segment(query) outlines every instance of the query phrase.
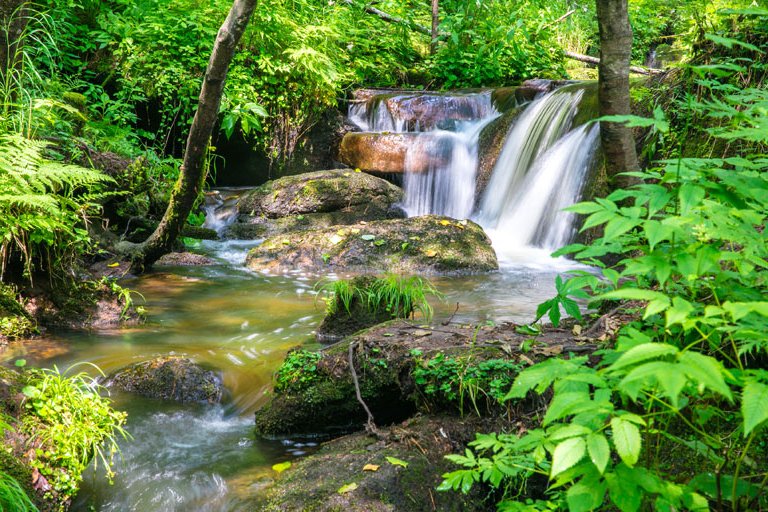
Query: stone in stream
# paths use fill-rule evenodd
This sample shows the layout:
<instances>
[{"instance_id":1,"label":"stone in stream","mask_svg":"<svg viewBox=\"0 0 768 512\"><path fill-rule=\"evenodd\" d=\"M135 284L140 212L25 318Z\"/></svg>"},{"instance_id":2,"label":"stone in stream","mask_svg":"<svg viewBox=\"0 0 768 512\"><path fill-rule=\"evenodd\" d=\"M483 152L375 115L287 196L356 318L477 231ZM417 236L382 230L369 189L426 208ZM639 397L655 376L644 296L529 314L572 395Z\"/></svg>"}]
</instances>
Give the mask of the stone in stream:
<instances>
[{"instance_id":1,"label":"stone in stream","mask_svg":"<svg viewBox=\"0 0 768 512\"><path fill-rule=\"evenodd\" d=\"M432 215L370 222L305 231L288 232L267 239L259 246L250 251L245 263L251 270L281 273L298 270L310 272L345 271L372 273L440 274L466 274L498 270L498 262L490 240L480 226L471 221Z\"/></svg>"},{"instance_id":2,"label":"stone in stream","mask_svg":"<svg viewBox=\"0 0 768 512\"><path fill-rule=\"evenodd\" d=\"M146 397L163 400L177 401L182 403L195 402L219 403L221 399L223 390L220 376L213 371L205 369L188 358L169 356L136 363L119 371L110 377L107 386Z\"/></svg>"},{"instance_id":3,"label":"stone in stream","mask_svg":"<svg viewBox=\"0 0 768 512\"><path fill-rule=\"evenodd\" d=\"M396 205L402 198L402 189L382 179L363 173L347 169L319 171L286 177L268 182L243 196L238 203L238 221L230 226L224 235L229 238L249 239L258 238L281 232L315 229L336 225L404 216L402 212Z\"/></svg>"}]
</instances>

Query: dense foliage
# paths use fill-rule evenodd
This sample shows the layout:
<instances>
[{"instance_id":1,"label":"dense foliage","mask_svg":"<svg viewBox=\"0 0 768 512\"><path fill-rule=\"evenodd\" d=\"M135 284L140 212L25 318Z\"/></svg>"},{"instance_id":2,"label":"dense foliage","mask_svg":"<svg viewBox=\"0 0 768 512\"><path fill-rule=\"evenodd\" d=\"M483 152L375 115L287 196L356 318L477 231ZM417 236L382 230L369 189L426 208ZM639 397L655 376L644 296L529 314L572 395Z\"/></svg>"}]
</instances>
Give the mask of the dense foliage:
<instances>
[{"instance_id":1,"label":"dense foliage","mask_svg":"<svg viewBox=\"0 0 768 512\"><path fill-rule=\"evenodd\" d=\"M465 455L450 457L465 468L447 475L442 488L467 490L480 481L506 490L498 510L596 510L611 506L626 512L648 507L658 510L761 509L766 507L768 444L767 300L768 159L764 156L768 138L768 95L762 83L767 71L763 58L768 49L765 9L727 12L741 18L742 26L750 27L748 42L731 31L708 34L688 78L698 96L686 95L675 104L675 119L669 121L658 108L654 119L624 118L630 125L651 127L655 136L663 138L658 150L667 157L654 166L635 175L641 183L603 198L571 206L570 210L586 216L583 229L600 228L603 235L589 245L574 244L560 251L603 269L599 277L584 272L558 284L559 295L539 308L557 325L561 306L578 317L572 297L585 297L596 304L618 301L636 319L623 327L615 343L589 358L551 359L522 371L505 398L522 399L530 393L552 395L542 421L523 435L479 435ZM536 473L549 479L549 489L527 501L515 498ZM722 155L692 157L688 143L702 137ZM605 257L618 263L606 267Z\"/></svg>"}]
</instances>

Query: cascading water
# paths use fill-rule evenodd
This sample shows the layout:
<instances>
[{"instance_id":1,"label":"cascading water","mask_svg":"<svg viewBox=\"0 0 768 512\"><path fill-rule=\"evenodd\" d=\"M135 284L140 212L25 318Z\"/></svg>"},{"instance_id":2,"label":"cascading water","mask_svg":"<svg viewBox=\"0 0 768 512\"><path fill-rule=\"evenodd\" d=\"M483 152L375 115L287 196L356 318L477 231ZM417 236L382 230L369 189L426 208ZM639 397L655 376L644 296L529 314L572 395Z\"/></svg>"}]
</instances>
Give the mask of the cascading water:
<instances>
[{"instance_id":1,"label":"cascading water","mask_svg":"<svg viewBox=\"0 0 768 512\"><path fill-rule=\"evenodd\" d=\"M594 159L598 137L598 126L587 127L582 124L589 116L580 111L586 108L583 100L595 94L594 85L573 83L535 99L520 113L509 131L483 196L479 198L475 195L478 160L478 143L482 130L499 115L493 105L490 93L450 96L397 94L392 92L368 96L350 107L350 119L362 129L377 131L421 131L417 139L409 144L406 151L404 184L405 196L402 206L408 215L439 214L457 218L472 218L484 227L493 240L500 261L522 263L542 261L554 249L567 243L573 236L573 216L561 210L578 201ZM434 113L443 108L439 116Z\"/></svg>"}]
</instances>

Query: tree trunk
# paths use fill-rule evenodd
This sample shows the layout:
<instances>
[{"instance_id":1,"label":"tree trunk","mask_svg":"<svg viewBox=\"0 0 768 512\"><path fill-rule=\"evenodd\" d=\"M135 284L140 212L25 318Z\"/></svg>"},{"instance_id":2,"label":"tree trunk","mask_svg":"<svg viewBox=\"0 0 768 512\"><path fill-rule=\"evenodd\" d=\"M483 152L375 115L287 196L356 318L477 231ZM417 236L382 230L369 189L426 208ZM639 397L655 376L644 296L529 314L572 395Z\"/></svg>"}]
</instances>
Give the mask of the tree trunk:
<instances>
[{"instance_id":1,"label":"tree trunk","mask_svg":"<svg viewBox=\"0 0 768 512\"><path fill-rule=\"evenodd\" d=\"M235 0L224 23L219 30L213 48L200 93L198 107L189 132L183 161L179 178L173 189L168 207L159 225L150 237L141 244L131 246L124 244L119 248L133 256L133 271L142 271L150 266L165 253L169 252L180 232L202 188L205 178L205 159L211 135L217 119L227 72L237 46L255 8L257 0Z\"/></svg>"},{"instance_id":2,"label":"tree trunk","mask_svg":"<svg viewBox=\"0 0 768 512\"><path fill-rule=\"evenodd\" d=\"M629 21L627 6L628 0L596 0L600 42L600 62L598 67L599 79L598 89L599 103L599 112L601 116L630 114L629 70L632 41L632 31ZM626 187L636 182L632 177L618 176L619 172L638 171L639 167L634 140L631 129L622 124L602 121L600 125L601 140L607 174L615 186Z\"/></svg>"},{"instance_id":3,"label":"tree trunk","mask_svg":"<svg viewBox=\"0 0 768 512\"><path fill-rule=\"evenodd\" d=\"M439 0L432 0L431 3L432 20L431 29L431 33L430 54L433 55L437 52L437 40L439 35L438 31L439 23Z\"/></svg>"}]
</instances>

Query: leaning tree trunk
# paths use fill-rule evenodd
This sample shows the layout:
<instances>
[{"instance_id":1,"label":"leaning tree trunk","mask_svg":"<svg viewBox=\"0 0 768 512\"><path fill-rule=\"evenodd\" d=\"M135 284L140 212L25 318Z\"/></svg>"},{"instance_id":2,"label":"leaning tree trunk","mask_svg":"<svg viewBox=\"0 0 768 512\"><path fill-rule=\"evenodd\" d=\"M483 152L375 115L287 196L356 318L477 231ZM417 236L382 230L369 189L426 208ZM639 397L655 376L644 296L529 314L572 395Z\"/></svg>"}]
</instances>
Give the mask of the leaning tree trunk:
<instances>
[{"instance_id":1,"label":"leaning tree trunk","mask_svg":"<svg viewBox=\"0 0 768 512\"><path fill-rule=\"evenodd\" d=\"M601 116L630 114L629 69L633 34L629 22L627 0L596 0L600 42L600 61L598 69L599 77L598 91L599 99L599 112ZM637 171L639 167L634 140L631 129L619 123L601 121L600 126L601 140L607 173L614 186L623 187L633 184L634 179L626 176L619 176L620 172Z\"/></svg>"},{"instance_id":2,"label":"leaning tree trunk","mask_svg":"<svg viewBox=\"0 0 768 512\"><path fill-rule=\"evenodd\" d=\"M219 30L213 48L200 93L198 107L190 129L179 178L173 189L168 207L158 227L146 241L137 246L128 248L128 252L133 255L133 269L139 272L150 266L161 256L169 251L177 238L202 188L205 178L205 158L211 135L217 119L227 72L237 46L255 8L257 0L235 0L224 23Z\"/></svg>"}]
</instances>

